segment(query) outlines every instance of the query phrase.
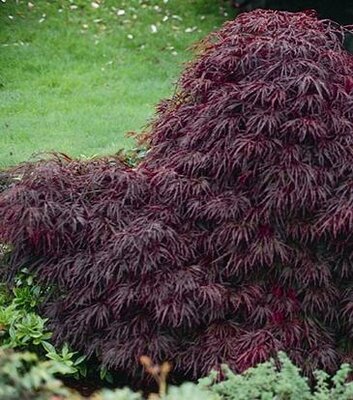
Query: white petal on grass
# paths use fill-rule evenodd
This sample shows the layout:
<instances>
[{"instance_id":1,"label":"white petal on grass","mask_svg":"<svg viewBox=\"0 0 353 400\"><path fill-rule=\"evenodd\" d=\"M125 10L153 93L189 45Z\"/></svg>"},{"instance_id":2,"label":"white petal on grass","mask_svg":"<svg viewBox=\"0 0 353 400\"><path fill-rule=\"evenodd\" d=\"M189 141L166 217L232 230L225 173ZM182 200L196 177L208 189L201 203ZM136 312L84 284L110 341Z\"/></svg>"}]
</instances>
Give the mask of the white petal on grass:
<instances>
[{"instance_id":1,"label":"white petal on grass","mask_svg":"<svg viewBox=\"0 0 353 400\"><path fill-rule=\"evenodd\" d=\"M74 5L70 5L70 9L73 10L79 9L78 8L78 6L73 4Z\"/></svg>"},{"instance_id":2,"label":"white petal on grass","mask_svg":"<svg viewBox=\"0 0 353 400\"><path fill-rule=\"evenodd\" d=\"M131 34L128 34L127 37L130 41L131 40L135 37Z\"/></svg>"},{"instance_id":3,"label":"white petal on grass","mask_svg":"<svg viewBox=\"0 0 353 400\"><path fill-rule=\"evenodd\" d=\"M197 27L195 26L191 28L191 27L185 29L185 33L191 33L196 31L197 29Z\"/></svg>"},{"instance_id":4,"label":"white petal on grass","mask_svg":"<svg viewBox=\"0 0 353 400\"><path fill-rule=\"evenodd\" d=\"M27 5L29 9L32 9L34 6L34 4L30 2L28 2Z\"/></svg>"},{"instance_id":5,"label":"white petal on grass","mask_svg":"<svg viewBox=\"0 0 353 400\"><path fill-rule=\"evenodd\" d=\"M166 15L166 16L163 17L162 21L165 22L170 18Z\"/></svg>"},{"instance_id":6,"label":"white petal on grass","mask_svg":"<svg viewBox=\"0 0 353 400\"><path fill-rule=\"evenodd\" d=\"M96 9L100 7L100 5L96 2L91 2L91 4L92 8Z\"/></svg>"},{"instance_id":7,"label":"white petal on grass","mask_svg":"<svg viewBox=\"0 0 353 400\"><path fill-rule=\"evenodd\" d=\"M157 26L153 24L149 27L151 28L151 32L154 34L158 32Z\"/></svg>"},{"instance_id":8,"label":"white petal on grass","mask_svg":"<svg viewBox=\"0 0 353 400\"><path fill-rule=\"evenodd\" d=\"M183 20L180 16L176 15L172 15L172 18L180 21L184 21Z\"/></svg>"},{"instance_id":9,"label":"white petal on grass","mask_svg":"<svg viewBox=\"0 0 353 400\"><path fill-rule=\"evenodd\" d=\"M119 16L121 16L125 15L125 10L121 9L120 8L117 12L118 17Z\"/></svg>"}]
</instances>

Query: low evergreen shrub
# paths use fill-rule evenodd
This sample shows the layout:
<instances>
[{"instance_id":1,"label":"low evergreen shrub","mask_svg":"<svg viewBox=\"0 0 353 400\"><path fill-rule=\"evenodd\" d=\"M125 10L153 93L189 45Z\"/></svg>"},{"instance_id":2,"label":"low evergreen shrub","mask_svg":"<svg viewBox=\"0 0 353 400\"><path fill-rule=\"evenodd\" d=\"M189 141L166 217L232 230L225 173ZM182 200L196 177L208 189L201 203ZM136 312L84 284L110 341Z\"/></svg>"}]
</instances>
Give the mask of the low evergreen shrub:
<instances>
[{"instance_id":1,"label":"low evergreen shrub","mask_svg":"<svg viewBox=\"0 0 353 400\"><path fill-rule=\"evenodd\" d=\"M234 372L241 372L283 351L310 376L318 367L333 374L342 362L352 361L351 343L353 327L353 235L352 189L353 175L353 57L343 47L344 30L335 24L319 20L311 13L292 13L257 10L228 23L201 45L198 59L190 64L182 76L175 97L161 103L147 142L150 147L142 162L133 168L119 158L81 162L62 157L28 166L20 182L0 195L0 240L13 246L8 272L9 279L25 265L40 281L53 289L43 301L43 313L49 320L54 339L59 345L65 343L89 356L93 355L119 376L127 373L129 382L138 382L146 378L138 362L141 355L149 355L157 364L167 359L174 364L172 381L195 380L226 363Z\"/></svg>"},{"instance_id":2,"label":"low evergreen shrub","mask_svg":"<svg viewBox=\"0 0 353 400\"><path fill-rule=\"evenodd\" d=\"M234 374L227 366L223 366L224 381L220 383L216 381L217 375L216 373L200 381L199 386L206 389L219 396L219 400L292 400L349 400L353 399L353 382L347 382L351 369L348 364L342 365L335 375L331 377L325 372L321 370L314 371L316 382L314 386L310 385L307 378L303 377L302 373L289 359L284 353L279 353L276 358L249 369L242 374Z\"/></svg>"},{"instance_id":3,"label":"low evergreen shrub","mask_svg":"<svg viewBox=\"0 0 353 400\"><path fill-rule=\"evenodd\" d=\"M285 354L279 353L277 361L271 360L248 370L242 374L236 374L224 365L222 369L224 380L219 383L217 372L212 373L207 377L202 379L198 384L187 382L178 387L170 386L165 395L150 394L147 399L152 400L290 400L353 400L353 382L346 382L350 371L349 365L343 365L331 379L324 371L317 370L314 374L317 380L315 387L311 388L306 377L303 377L298 368L294 366ZM22 353L0 349L0 400L82 400L89 397L83 397L77 392L64 386L62 382L57 378L58 374L66 372L62 364L52 360L40 361L35 354L26 352ZM127 388L122 389L104 389L97 391L90 396L89 400L142 400L146 398L139 392L134 392Z\"/></svg>"},{"instance_id":4,"label":"low evergreen shrub","mask_svg":"<svg viewBox=\"0 0 353 400\"><path fill-rule=\"evenodd\" d=\"M4 350L0 347L0 400L31 400L68 399L75 400L73 396L69 397L69 390L65 389L60 381L55 378L55 374L67 372L65 367L61 363L57 363L53 361L39 361L38 357L34 353L26 352L21 353L8 350Z\"/></svg>"}]
</instances>

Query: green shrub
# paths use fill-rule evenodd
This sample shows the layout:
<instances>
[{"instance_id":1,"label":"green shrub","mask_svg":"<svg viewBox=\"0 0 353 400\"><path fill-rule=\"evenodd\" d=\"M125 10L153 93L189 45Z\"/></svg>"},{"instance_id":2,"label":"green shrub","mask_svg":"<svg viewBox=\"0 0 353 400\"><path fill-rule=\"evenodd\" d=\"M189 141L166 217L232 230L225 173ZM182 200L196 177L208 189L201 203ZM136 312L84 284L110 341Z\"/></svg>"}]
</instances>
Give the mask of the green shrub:
<instances>
[{"instance_id":1,"label":"green shrub","mask_svg":"<svg viewBox=\"0 0 353 400\"><path fill-rule=\"evenodd\" d=\"M279 353L278 360L271 360L249 369L242 374L235 374L227 367L223 367L223 371L225 375L225 381L217 383L215 373L206 378L200 380L199 387L208 388L213 393L219 395L221 399L232 400L304 400L349 400L353 399L353 382L346 382L351 368L346 364L342 365L335 375L331 378L326 372L318 370L314 372L316 383L312 389L307 377L302 377L300 369L296 367L284 353Z\"/></svg>"},{"instance_id":2,"label":"green shrub","mask_svg":"<svg viewBox=\"0 0 353 400\"><path fill-rule=\"evenodd\" d=\"M169 391L167 395L161 398L152 396L153 400L155 399L166 400L221 400L221 397L217 394L209 390L204 390L199 387L193 383L188 382L178 387L170 387ZM141 394L133 392L127 388L123 389L109 390L103 390L94 395L93 398L95 400L143 400L143 396Z\"/></svg>"},{"instance_id":3,"label":"green shrub","mask_svg":"<svg viewBox=\"0 0 353 400\"><path fill-rule=\"evenodd\" d=\"M28 352L16 352L12 350L5 350L0 348L0 400L46 400L53 399L55 394L58 399L66 400L83 399L79 394L65 387L61 381L56 378L56 374L65 374L70 373L70 368L66 367L61 361L51 360L41 361L36 354ZM167 396L163 397L164 400L220 400L219 396L206 389L199 388L196 384L190 383L186 383L179 387L171 387ZM92 396L92 400L143 400L142 394L133 392L129 388L111 390L103 389Z\"/></svg>"},{"instance_id":4,"label":"green shrub","mask_svg":"<svg viewBox=\"0 0 353 400\"><path fill-rule=\"evenodd\" d=\"M344 364L332 379L323 371L315 371L316 385L312 390L307 378L302 376L299 368L294 365L284 353L279 353L278 359L263 363L240 374L235 374L227 366L223 367L224 378L223 382L218 382L218 375L215 371L208 377L200 380L198 384L187 382L179 387L170 387L166 396L159 397L155 395L152 399L167 400L324 400L353 400L353 382L346 382L351 368ZM66 367L62 362L53 360L42 361L34 354L28 352L18 353L11 350L0 349L0 400L36 400L47 400L52 399L54 395L63 400L83 399L79 394L64 387L63 383L54 377L58 374L64 374L68 372ZM90 399L94 400L143 400L143 395L125 388L112 390L104 389L94 394Z\"/></svg>"},{"instance_id":5,"label":"green shrub","mask_svg":"<svg viewBox=\"0 0 353 400\"><path fill-rule=\"evenodd\" d=\"M58 395L69 398L69 391L64 388L61 382L54 377L56 373L66 373L65 367L62 363L58 363L53 361L40 361L35 354L27 352L20 353L7 350L0 349L0 400L46 400L50 398L54 395Z\"/></svg>"},{"instance_id":6,"label":"green shrub","mask_svg":"<svg viewBox=\"0 0 353 400\"><path fill-rule=\"evenodd\" d=\"M123 388L125 389L121 389L111 390L105 389L98 393L93 396L93 400L143 400L142 394L133 392L129 389L127 388Z\"/></svg>"},{"instance_id":7,"label":"green shrub","mask_svg":"<svg viewBox=\"0 0 353 400\"><path fill-rule=\"evenodd\" d=\"M52 360L58 365L63 365L61 373L71 374L77 377L86 375L87 371L86 365L84 361L86 357L71 351L66 343L60 350L55 348L49 341L52 335L46 325L47 319L41 317L38 313L37 309L45 293L43 289L33 283L32 277L24 268L21 273L16 278L14 282L14 286L11 290L4 284L0 284L0 349L14 349L26 351L33 351L39 358ZM5 254L9 250L4 247L3 253Z\"/></svg>"},{"instance_id":8,"label":"green shrub","mask_svg":"<svg viewBox=\"0 0 353 400\"><path fill-rule=\"evenodd\" d=\"M212 390L206 390L199 386L189 382L188 382L178 387L170 387L168 393L165 397L165 400L182 400L186 399L195 400L221 400L221 396Z\"/></svg>"},{"instance_id":9,"label":"green shrub","mask_svg":"<svg viewBox=\"0 0 353 400\"><path fill-rule=\"evenodd\" d=\"M32 277L23 270L19 277L15 278L14 286L11 290L4 284L0 284L0 333L1 331L0 346L8 348L17 348L40 345L44 341L49 339L51 335L46 329L45 324L46 320L39 316L36 312L36 308L40 301L42 294L40 287L33 284Z\"/></svg>"}]
</instances>

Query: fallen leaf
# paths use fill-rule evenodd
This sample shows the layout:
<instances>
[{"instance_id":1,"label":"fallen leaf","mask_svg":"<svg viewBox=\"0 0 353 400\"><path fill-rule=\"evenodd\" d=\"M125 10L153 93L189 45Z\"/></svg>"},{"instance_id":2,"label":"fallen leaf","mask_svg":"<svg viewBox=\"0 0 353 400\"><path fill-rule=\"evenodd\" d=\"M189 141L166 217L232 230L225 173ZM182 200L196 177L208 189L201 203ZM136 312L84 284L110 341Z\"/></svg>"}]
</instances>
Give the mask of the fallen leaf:
<instances>
[{"instance_id":1,"label":"fallen leaf","mask_svg":"<svg viewBox=\"0 0 353 400\"><path fill-rule=\"evenodd\" d=\"M176 15L172 15L172 18L177 20L182 21L183 20L180 16Z\"/></svg>"},{"instance_id":2,"label":"fallen leaf","mask_svg":"<svg viewBox=\"0 0 353 400\"><path fill-rule=\"evenodd\" d=\"M191 27L185 29L185 33L191 33L197 30L197 27L194 26L194 27L191 28Z\"/></svg>"}]
</instances>

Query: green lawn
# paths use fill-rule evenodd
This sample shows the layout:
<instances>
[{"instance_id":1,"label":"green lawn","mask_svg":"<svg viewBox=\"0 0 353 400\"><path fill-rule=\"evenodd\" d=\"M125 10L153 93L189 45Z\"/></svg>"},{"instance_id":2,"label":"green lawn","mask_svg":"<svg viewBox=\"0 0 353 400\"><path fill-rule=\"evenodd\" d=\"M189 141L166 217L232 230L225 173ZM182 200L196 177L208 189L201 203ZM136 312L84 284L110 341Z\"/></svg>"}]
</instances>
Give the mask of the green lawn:
<instances>
[{"instance_id":1,"label":"green lawn","mask_svg":"<svg viewBox=\"0 0 353 400\"><path fill-rule=\"evenodd\" d=\"M222 8L227 3L219 0L109 0L92 2L84 0L39 1L0 0L0 166L7 166L29 159L35 153L54 150L64 152L73 156L103 154L112 154L122 147L133 146L132 139L125 137L127 131L140 131L153 114L155 104L162 98L170 95L184 62L192 56L188 49L191 44L219 26L227 19L232 18L231 10Z\"/></svg>"}]
</instances>

